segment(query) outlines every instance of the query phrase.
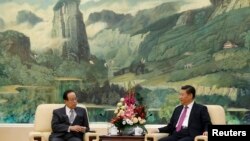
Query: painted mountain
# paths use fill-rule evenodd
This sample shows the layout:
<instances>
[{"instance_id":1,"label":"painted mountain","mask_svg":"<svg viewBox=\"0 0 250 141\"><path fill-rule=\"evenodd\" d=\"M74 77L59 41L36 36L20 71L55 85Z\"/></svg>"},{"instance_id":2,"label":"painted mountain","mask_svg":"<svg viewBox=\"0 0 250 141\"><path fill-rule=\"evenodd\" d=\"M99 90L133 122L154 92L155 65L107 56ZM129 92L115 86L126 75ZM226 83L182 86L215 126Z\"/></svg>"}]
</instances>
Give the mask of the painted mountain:
<instances>
[{"instance_id":1,"label":"painted mountain","mask_svg":"<svg viewBox=\"0 0 250 141\"><path fill-rule=\"evenodd\" d=\"M28 108L41 103L61 102L61 95L63 91L70 88L77 91L80 102L90 105L90 117L92 121L99 121L103 119L97 117L98 113L104 112L108 119L112 114L109 109L125 94L127 88L133 84L137 93L137 98L142 99L148 108L148 112L154 115L149 119L149 123L164 123L168 120L173 109L178 103L178 91L181 86L187 84L195 86L198 95L196 101L205 104L218 104L223 105L227 112L228 123L250 123L250 103L249 105L250 93L249 85L250 81L250 15L250 0L164 0L143 0L139 1L129 0L102 0L96 1L64 0L36 3L30 0L6 2L1 0L0 13L1 24L0 43L0 51L1 55L0 66L0 74L1 80L0 85L0 106L1 122L32 122L34 111L26 112L22 100L33 99L25 103ZM2 12L10 6L17 6L24 2L23 9L18 8L8 13L19 16L24 22L18 22L6 13ZM9 115L9 109L3 108L10 106L14 101L19 108L13 115ZM31 11L24 14L19 11ZM31 8L36 6L40 9Z\"/></svg>"}]
</instances>

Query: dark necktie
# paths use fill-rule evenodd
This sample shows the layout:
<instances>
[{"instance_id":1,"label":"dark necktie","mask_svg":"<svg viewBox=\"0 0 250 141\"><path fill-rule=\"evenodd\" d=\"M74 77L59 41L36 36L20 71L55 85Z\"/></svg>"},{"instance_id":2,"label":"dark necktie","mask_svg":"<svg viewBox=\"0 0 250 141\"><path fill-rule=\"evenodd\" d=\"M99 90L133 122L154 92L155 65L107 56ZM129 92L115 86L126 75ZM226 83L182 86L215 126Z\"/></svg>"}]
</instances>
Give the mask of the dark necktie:
<instances>
[{"instance_id":1,"label":"dark necktie","mask_svg":"<svg viewBox=\"0 0 250 141\"><path fill-rule=\"evenodd\" d=\"M176 130L177 132L181 130L182 125L186 116L187 111L188 107L186 106L185 105L184 110L181 115L179 119L178 126L177 124Z\"/></svg>"}]
</instances>

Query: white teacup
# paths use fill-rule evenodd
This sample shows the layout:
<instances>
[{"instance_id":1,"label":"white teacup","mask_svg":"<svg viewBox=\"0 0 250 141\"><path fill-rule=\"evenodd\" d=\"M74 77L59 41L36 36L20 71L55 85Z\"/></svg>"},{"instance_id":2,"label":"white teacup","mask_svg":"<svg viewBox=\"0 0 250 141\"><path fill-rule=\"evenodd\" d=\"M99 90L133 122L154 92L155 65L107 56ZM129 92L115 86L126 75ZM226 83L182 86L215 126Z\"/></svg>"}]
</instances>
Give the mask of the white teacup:
<instances>
[{"instance_id":1,"label":"white teacup","mask_svg":"<svg viewBox=\"0 0 250 141\"><path fill-rule=\"evenodd\" d=\"M110 132L109 130L110 135L118 135L118 129L114 126L113 125L110 129Z\"/></svg>"},{"instance_id":2,"label":"white teacup","mask_svg":"<svg viewBox=\"0 0 250 141\"><path fill-rule=\"evenodd\" d=\"M142 135L143 131L143 129L137 126L134 131L135 131L135 135Z\"/></svg>"}]
</instances>

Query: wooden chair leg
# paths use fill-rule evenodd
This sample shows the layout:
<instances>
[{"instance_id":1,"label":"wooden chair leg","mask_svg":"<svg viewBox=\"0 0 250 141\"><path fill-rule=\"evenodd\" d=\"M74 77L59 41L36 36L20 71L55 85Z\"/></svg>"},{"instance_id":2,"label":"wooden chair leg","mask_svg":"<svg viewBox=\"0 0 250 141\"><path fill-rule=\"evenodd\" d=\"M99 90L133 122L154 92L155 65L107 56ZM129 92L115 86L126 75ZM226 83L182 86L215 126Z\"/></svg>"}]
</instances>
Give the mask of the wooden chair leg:
<instances>
[{"instance_id":1,"label":"wooden chair leg","mask_svg":"<svg viewBox=\"0 0 250 141\"><path fill-rule=\"evenodd\" d=\"M153 141L153 138L151 137L147 137L147 141Z\"/></svg>"},{"instance_id":2,"label":"wooden chair leg","mask_svg":"<svg viewBox=\"0 0 250 141\"><path fill-rule=\"evenodd\" d=\"M37 141L41 141L41 137L34 137L34 140Z\"/></svg>"},{"instance_id":3,"label":"wooden chair leg","mask_svg":"<svg viewBox=\"0 0 250 141\"><path fill-rule=\"evenodd\" d=\"M89 136L89 141L92 141L96 139L96 136Z\"/></svg>"}]
</instances>

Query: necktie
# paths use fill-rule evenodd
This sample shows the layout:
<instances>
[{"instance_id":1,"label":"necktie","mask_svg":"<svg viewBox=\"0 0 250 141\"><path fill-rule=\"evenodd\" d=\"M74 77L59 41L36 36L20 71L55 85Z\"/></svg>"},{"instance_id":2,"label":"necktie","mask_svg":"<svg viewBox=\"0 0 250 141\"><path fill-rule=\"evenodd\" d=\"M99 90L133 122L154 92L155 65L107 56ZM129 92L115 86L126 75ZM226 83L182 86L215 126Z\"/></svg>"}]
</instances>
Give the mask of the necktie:
<instances>
[{"instance_id":1,"label":"necktie","mask_svg":"<svg viewBox=\"0 0 250 141\"><path fill-rule=\"evenodd\" d=\"M188 107L186 106L185 105L184 110L181 115L179 119L178 126L177 124L176 130L177 132L180 131L185 118L187 111Z\"/></svg>"},{"instance_id":2,"label":"necktie","mask_svg":"<svg viewBox=\"0 0 250 141\"><path fill-rule=\"evenodd\" d=\"M69 118L69 122L72 124L74 120L74 110L72 109L71 108Z\"/></svg>"}]
</instances>

